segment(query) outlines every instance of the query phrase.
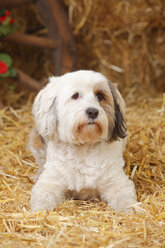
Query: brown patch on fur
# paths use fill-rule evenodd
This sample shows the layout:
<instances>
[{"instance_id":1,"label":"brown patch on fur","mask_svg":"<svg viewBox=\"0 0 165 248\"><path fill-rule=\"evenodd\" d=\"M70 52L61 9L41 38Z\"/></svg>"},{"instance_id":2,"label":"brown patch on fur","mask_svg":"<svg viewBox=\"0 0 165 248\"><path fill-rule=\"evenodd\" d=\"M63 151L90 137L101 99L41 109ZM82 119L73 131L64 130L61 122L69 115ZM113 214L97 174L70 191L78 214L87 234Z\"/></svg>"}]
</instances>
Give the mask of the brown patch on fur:
<instances>
[{"instance_id":1,"label":"brown patch on fur","mask_svg":"<svg viewBox=\"0 0 165 248\"><path fill-rule=\"evenodd\" d=\"M98 84L94 86L94 95L98 95L96 94L101 93L104 97L103 101L108 101L111 106L111 103L113 107L113 97L109 89L108 85L107 85Z\"/></svg>"},{"instance_id":2,"label":"brown patch on fur","mask_svg":"<svg viewBox=\"0 0 165 248\"><path fill-rule=\"evenodd\" d=\"M96 189L88 188L83 188L85 189L81 189L79 192L72 190L67 191L66 195L68 199L69 198L73 198L72 197L76 200L92 200L99 197L99 194L97 190Z\"/></svg>"},{"instance_id":3,"label":"brown patch on fur","mask_svg":"<svg viewBox=\"0 0 165 248\"><path fill-rule=\"evenodd\" d=\"M44 149L44 141L42 137L37 131L35 128L34 128L31 133L30 136L30 141L31 145L35 150Z\"/></svg>"},{"instance_id":4,"label":"brown patch on fur","mask_svg":"<svg viewBox=\"0 0 165 248\"><path fill-rule=\"evenodd\" d=\"M87 143L85 142L92 143L98 141L103 131L102 126L97 122L93 123L95 124L81 123L80 122L73 127L73 132L75 136L76 140L77 141L83 143Z\"/></svg>"},{"instance_id":5,"label":"brown patch on fur","mask_svg":"<svg viewBox=\"0 0 165 248\"><path fill-rule=\"evenodd\" d=\"M110 137L115 124L114 115L114 106L112 105L107 101L101 101L100 104L101 107L103 108L107 115L108 119L108 123L109 127L108 125L109 131L108 129L109 134L108 136Z\"/></svg>"},{"instance_id":6,"label":"brown patch on fur","mask_svg":"<svg viewBox=\"0 0 165 248\"><path fill-rule=\"evenodd\" d=\"M99 92L100 93L103 95L103 99L100 101L99 102L100 106L103 108L107 115L108 119L109 126L108 129L109 127L108 134L109 138L111 137L112 131L115 125L115 115L114 104L114 100L112 95L110 91L109 93L109 87L105 89L102 89L98 87L96 87L94 93L96 96Z\"/></svg>"}]
</instances>

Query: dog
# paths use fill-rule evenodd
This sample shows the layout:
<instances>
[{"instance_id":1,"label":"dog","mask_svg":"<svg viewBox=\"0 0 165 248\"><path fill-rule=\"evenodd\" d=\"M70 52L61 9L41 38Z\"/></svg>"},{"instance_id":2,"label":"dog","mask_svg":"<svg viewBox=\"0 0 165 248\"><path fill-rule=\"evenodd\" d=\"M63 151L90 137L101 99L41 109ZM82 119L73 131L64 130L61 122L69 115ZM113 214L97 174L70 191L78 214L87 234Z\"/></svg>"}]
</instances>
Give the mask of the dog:
<instances>
[{"instance_id":1,"label":"dog","mask_svg":"<svg viewBox=\"0 0 165 248\"><path fill-rule=\"evenodd\" d=\"M53 211L56 205L68 198L87 200L92 200L97 197L108 204L111 208L119 212L128 211L136 204L137 200L134 184L123 171L124 164L123 153L127 139L127 130L125 120L125 103L119 91L115 85L109 82L107 78L98 72L86 70L71 72L59 77L50 77L47 85L38 94L34 102L33 111L35 126L30 135L29 147L39 166L35 179L36 183L32 188L31 197L31 211L37 211L46 210Z\"/></svg>"}]
</instances>

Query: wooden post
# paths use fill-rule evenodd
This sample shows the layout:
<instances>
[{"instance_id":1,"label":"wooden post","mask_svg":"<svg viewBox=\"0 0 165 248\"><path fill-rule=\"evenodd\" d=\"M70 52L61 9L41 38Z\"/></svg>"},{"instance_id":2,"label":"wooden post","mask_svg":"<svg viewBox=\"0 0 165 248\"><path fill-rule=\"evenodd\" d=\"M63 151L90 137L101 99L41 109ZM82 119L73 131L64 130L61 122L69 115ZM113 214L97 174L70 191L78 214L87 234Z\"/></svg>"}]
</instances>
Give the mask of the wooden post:
<instances>
[{"instance_id":1,"label":"wooden post","mask_svg":"<svg viewBox=\"0 0 165 248\"><path fill-rule=\"evenodd\" d=\"M27 4L37 1L35 0L1 0L0 3L0 7L1 9L5 8L3 9L7 8L11 8L19 6L20 5Z\"/></svg>"},{"instance_id":2,"label":"wooden post","mask_svg":"<svg viewBox=\"0 0 165 248\"><path fill-rule=\"evenodd\" d=\"M36 47L47 48L56 49L58 45L57 41L52 39L44 38L36 36L24 34L22 33L14 32L13 34L6 36L3 39L9 42L14 42L20 44L32 46Z\"/></svg>"},{"instance_id":3,"label":"wooden post","mask_svg":"<svg viewBox=\"0 0 165 248\"><path fill-rule=\"evenodd\" d=\"M76 54L76 50L74 40L70 26L68 22L66 14L62 5L61 1L55 0L39 0L35 3L40 12L48 29L49 33L49 36L53 39L57 40L57 41L59 45L55 51L55 72L57 75L61 75L65 73L70 71L74 71L76 68L76 61L77 63Z\"/></svg>"},{"instance_id":4,"label":"wooden post","mask_svg":"<svg viewBox=\"0 0 165 248\"><path fill-rule=\"evenodd\" d=\"M22 71L18 69L16 69L18 74L18 76L17 76L20 83L24 85L27 88L33 91L37 91L41 89L41 86L39 82L32 78L28 75L26 74Z\"/></svg>"}]
</instances>

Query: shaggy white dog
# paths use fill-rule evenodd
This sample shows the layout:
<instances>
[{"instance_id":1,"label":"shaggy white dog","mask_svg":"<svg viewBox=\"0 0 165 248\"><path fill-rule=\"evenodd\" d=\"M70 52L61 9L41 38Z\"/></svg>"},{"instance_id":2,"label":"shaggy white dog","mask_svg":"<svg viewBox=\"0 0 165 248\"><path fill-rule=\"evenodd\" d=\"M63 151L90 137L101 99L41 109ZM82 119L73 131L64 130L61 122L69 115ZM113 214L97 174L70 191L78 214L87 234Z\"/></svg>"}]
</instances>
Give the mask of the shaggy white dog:
<instances>
[{"instance_id":1,"label":"shaggy white dog","mask_svg":"<svg viewBox=\"0 0 165 248\"><path fill-rule=\"evenodd\" d=\"M118 211L128 210L132 205L136 203L136 195L133 182L126 176L123 169L124 163L123 156L123 152L126 142L125 108L125 104L122 97L117 88L106 79L102 74L92 71L81 70L76 72L68 73L60 77L51 77L46 87L39 92L34 102L33 111L36 127L31 133L30 138L30 148L39 166L39 170L36 177L36 184L33 186L31 196L31 208L33 211L40 210L52 210L62 201L69 197L76 199L89 200L98 197L109 204L109 206Z\"/></svg>"}]
</instances>

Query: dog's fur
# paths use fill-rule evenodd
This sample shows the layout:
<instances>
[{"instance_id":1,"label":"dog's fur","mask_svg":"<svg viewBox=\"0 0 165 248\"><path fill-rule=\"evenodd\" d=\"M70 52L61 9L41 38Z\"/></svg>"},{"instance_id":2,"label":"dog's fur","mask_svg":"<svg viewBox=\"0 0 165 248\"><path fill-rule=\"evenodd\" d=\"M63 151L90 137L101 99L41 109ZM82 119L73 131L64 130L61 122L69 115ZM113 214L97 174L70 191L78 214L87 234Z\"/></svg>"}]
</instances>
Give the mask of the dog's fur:
<instances>
[{"instance_id":1,"label":"dog's fur","mask_svg":"<svg viewBox=\"0 0 165 248\"><path fill-rule=\"evenodd\" d=\"M40 210L53 210L55 206L68 197L72 197L76 199L89 200L97 197L106 202L114 209L118 211L127 210L136 202L136 195L133 182L126 176L123 170L124 163L123 156L123 152L126 142L125 104L123 99L116 86L111 83L101 74L97 72L83 70L65 74L66 75L59 77L51 77L46 87L40 91L35 100L33 108L33 113L36 127L31 132L29 144L32 152L39 166L39 170L36 176L36 184L32 187L31 202L31 208L33 211ZM92 118L86 111L91 108L98 112L98 115Z\"/></svg>"}]
</instances>

